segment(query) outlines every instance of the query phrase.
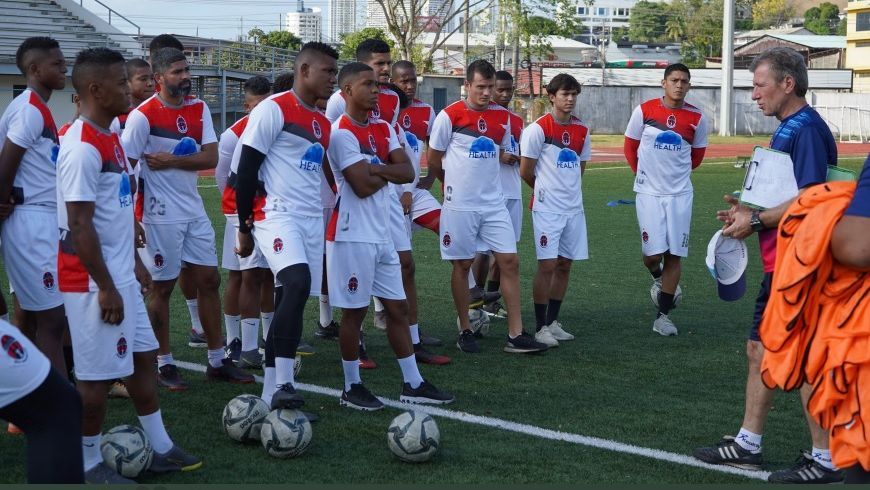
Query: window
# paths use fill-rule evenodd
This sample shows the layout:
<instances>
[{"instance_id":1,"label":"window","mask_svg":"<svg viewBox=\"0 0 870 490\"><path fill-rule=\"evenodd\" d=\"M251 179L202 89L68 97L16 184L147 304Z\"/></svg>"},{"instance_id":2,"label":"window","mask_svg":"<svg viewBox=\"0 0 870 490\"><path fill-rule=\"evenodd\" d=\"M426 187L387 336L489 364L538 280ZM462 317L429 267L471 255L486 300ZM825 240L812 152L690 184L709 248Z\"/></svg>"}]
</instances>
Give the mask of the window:
<instances>
[{"instance_id":1,"label":"window","mask_svg":"<svg viewBox=\"0 0 870 490\"><path fill-rule=\"evenodd\" d=\"M609 15L609 8L605 7L596 7L595 11L595 15L598 16L605 16Z\"/></svg>"},{"instance_id":2,"label":"window","mask_svg":"<svg viewBox=\"0 0 870 490\"><path fill-rule=\"evenodd\" d=\"M584 6L580 7L577 7L577 15L587 15L588 13L588 8Z\"/></svg>"},{"instance_id":3,"label":"window","mask_svg":"<svg viewBox=\"0 0 870 490\"><path fill-rule=\"evenodd\" d=\"M870 12L861 12L856 14L856 31L870 31Z\"/></svg>"},{"instance_id":4,"label":"window","mask_svg":"<svg viewBox=\"0 0 870 490\"><path fill-rule=\"evenodd\" d=\"M615 14L613 14L617 17L628 17L629 15L629 9L627 8L616 8L615 10Z\"/></svg>"}]
</instances>

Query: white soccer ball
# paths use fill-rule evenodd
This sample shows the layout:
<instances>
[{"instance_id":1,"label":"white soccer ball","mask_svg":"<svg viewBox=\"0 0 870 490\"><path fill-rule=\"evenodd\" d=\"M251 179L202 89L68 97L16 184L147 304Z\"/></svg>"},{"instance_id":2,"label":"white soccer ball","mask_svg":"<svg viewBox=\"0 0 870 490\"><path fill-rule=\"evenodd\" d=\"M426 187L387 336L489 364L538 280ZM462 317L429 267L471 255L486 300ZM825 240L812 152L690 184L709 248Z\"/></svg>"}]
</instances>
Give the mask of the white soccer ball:
<instances>
[{"instance_id":1,"label":"white soccer ball","mask_svg":"<svg viewBox=\"0 0 870 490\"><path fill-rule=\"evenodd\" d=\"M659 294L661 290L661 286L658 281L654 281L650 289L650 294L652 302L657 309L659 307L658 298ZM682 299L682 291L680 285L677 285L675 293L674 304L674 308L678 307L681 303Z\"/></svg>"},{"instance_id":2,"label":"white soccer ball","mask_svg":"<svg viewBox=\"0 0 870 490\"><path fill-rule=\"evenodd\" d=\"M269 455L279 458L290 458L298 456L304 453L310 445L313 433L311 425L307 418L301 411L292 409L278 409L269 413L262 425L260 435L262 445Z\"/></svg>"},{"instance_id":3,"label":"white soccer ball","mask_svg":"<svg viewBox=\"0 0 870 490\"><path fill-rule=\"evenodd\" d=\"M402 413L393 419L387 431L387 440L389 449L402 461L413 463L425 462L432 458L440 448L440 434L437 424L431 416L425 413L412 411Z\"/></svg>"},{"instance_id":4,"label":"white soccer ball","mask_svg":"<svg viewBox=\"0 0 870 490\"><path fill-rule=\"evenodd\" d=\"M249 394L244 394L236 397L229 401L223 411L222 421L225 432L233 440L240 442L259 439L261 426L270 410L269 405L259 397Z\"/></svg>"},{"instance_id":5,"label":"white soccer ball","mask_svg":"<svg viewBox=\"0 0 870 490\"><path fill-rule=\"evenodd\" d=\"M150 441L144 431L138 427L130 425L121 425L111 429L102 435L100 450L105 464L121 475L128 478L136 478L151 466L153 451Z\"/></svg>"},{"instance_id":6,"label":"white soccer ball","mask_svg":"<svg viewBox=\"0 0 870 490\"><path fill-rule=\"evenodd\" d=\"M468 316L471 328L474 334L479 337L483 337L489 332L490 320L489 316L482 309L479 308L475 309L469 309ZM457 322L457 327L460 327L460 320L457 316L456 324Z\"/></svg>"}]
</instances>

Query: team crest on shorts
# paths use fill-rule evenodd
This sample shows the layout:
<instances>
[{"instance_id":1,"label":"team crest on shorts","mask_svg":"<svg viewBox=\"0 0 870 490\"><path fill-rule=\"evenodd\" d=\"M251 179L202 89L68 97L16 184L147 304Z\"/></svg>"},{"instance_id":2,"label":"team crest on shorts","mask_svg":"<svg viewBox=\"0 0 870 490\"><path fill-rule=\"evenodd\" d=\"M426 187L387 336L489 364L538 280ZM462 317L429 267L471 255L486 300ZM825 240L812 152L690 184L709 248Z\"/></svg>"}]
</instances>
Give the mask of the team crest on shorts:
<instances>
[{"instance_id":1,"label":"team crest on shorts","mask_svg":"<svg viewBox=\"0 0 870 490\"><path fill-rule=\"evenodd\" d=\"M568 131L564 131L562 135L561 140L563 145L567 146L570 145L571 137L570 139L570 134Z\"/></svg>"},{"instance_id":2,"label":"team crest on shorts","mask_svg":"<svg viewBox=\"0 0 870 490\"><path fill-rule=\"evenodd\" d=\"M403 117L402 124L404 128L409 129L411 128L412 122L411 118L409 114L405 114Z\"/></svg>"},{"instance_id":3,"label":"team crest on shorts","mask_svg":"<svg viewBox=\"0 0 870 490\"><path fill-rule=\"evenodd\" d=\"M444 236L442 238L442 243L445 248L449 248L452 242L452 240L448 232L445 232Z\"/></svg>"},{"instance_id":4,"label":"team crest on shorts","mask_svg":"<svg viewBox=\"0 0 870 490\"><path fill-rule=\"evenodd\" d=\"M49 290L53 290L55 287L55 281L53 275L49 272L45 272L43 276L43 283L44 289Z\"/></svg>"},{"instance_id":5,"label":"team crest on shorts","mask_svg":"<svg viewBox=\"0 0 870 490\"><path fill-rule=\"evenodd\" d=\"M547 248L548 244L548 239L546 235L542 234L540 237L539 242L541 248Z\"/></svg>"},{"instance_id":6,"label":"team crest on shorts","mask_svg":"<svg viewBox=\"0 0 870 490\"><path fill-rule=\"evenodd\" d=\"M116 354L118 358L124 358L126 355L128 350L128 346L126 338L122 336L118 340L116 346Z\"/></svg>"},{"instance_id":7,"label":"team crest on shorts","mask_svg":"<svg viewBox=\"0 0 870 490\"><path fill-rule=\"evenodd\" d=\"M676 118L674 114L672 114L668 116L666 123L667 127L672 129L676 126L677 122Z\"/></svg>"},{"instance_id":8,"label":"team crest on shorts","mask_svg":"<svg viewBox=\"0 0 870 490\"><path fill-rule=\"evenodd\" d=\"M154 266L157 270L161 270L165 267L165 262L164 258L161 253L156 253L154 256L153 263L154 261Z\"/></svg>"},{"instance_id":9,"label":"team crest on shorts","mask_svg":"<svg viewBox=\"0 0 870 490\"><path fill-rule=\"evenodd\" d=\"M180 133L185 134L188 132L188 126L184 118L180 115L179 115L176 120L176 124L177 128Z\"/></svg>"},{"instance_id":10,"label":"team crest on shorts","mask_svg":"<svg viewBox=\"0 0 870 490\"><path fill-rule=\"evenodd\" d=\"M646 230L642 231L642 240L644 243L648 243L649 239L649 235Z\"/></svg>"},{"instance_id":11,"label":"team crest on shorts","mask_svg":"<svg viewBox=\"0 0 870 490\"><path fill-rule=\"evenodd\" d=\"M375 137L371 134L369 134L368 139L369 144L371 149L374 154L377 154L377 147Z\"/></svg>"},{"instance_id":12,"label":"team crest on shorts","mask_svg":"<svg viewBox=\"0 0 870 490\"><path fill-rule=\"evenodd\" d=\"M348 280L347 286L347 290L350 294L354 294L358 291L359 283L357 277L353 274Z\"/></svg>"},{"instance_id":13,"label":"team crest on shorts","mask_svg":"<svg viewBox=\"0 0 870 490\"><path fill-rule=\"evenodd\" d=\"M16 363L21 363L26 361L28 357L27 352L22 344L14 337L10 335L3 335L0 339L0 345L5 353Z\"/></svg>"},{"instance_id":14,"label":"team crest on shorts","mask_svg":"<svg viewBox=\"0 0 870 490\"><path fill-rule=\"evenodd\" d=\"M481 117L478 121L477 126L480 133L486 133L488 129L487 126L485 119Z\"/></svg>"},{"instance_id":15,"label":"team crest on shorts","mask_svg":"<svg viewBox=\"0 0 870 490\"><path fill-rule=\"evenodd\" d=\"M275 238L273 242L273 250L275 254L280 254L283 250L283 242L281 238Z\"/></svg>"},{"instance_id":16,"label":"team crest on shorts","mask_svg":"<svg viewBox=\"0 0 870 490\"><path fill-rule=\"evenodd\" d=\"M375 104L371 112L371 115L373 119L380 119L381 114L378 103L375 103Z\"/></svg>"},{"instance_id":17,"label":"team crest on shorts","mask_svg":"<svg viewBox=\"0 0 870 490\"><path fill-rule=\"evenodd\" d=\"M317 120L313 120L312 123L312 130L314 135L317 139L321 138L322 134L321 128Z\"/></svg>"}]
</instances>

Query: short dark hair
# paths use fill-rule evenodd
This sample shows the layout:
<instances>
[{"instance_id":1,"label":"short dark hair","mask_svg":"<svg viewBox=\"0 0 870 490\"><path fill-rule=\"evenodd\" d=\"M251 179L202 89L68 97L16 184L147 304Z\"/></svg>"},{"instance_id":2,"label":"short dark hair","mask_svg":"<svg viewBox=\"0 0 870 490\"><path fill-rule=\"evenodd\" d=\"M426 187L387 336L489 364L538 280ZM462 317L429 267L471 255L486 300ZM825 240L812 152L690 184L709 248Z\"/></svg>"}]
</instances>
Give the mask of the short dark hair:
<instances>
[{"instance_id":1,"label":"short dark hair","mask_svg":"<svg viewBox=\"0 0 870 490\"><path fill-rule=\"evenodd\" d=\"M361 62L351 62L342 67L338 75L338 83L341 87L347 79L356 76L361 73L374 70L371 67Z\"/></svg>"},{"instance_id":2,"label":"short dark hair","mask_svg":"<svg viewBox=\"0 0 870 490\"><path fill-rule=\"evenodd\" d=\"M386 88L395 92L398 96L400 104L400 109L406 108L410 105L411 101L409 97L396 85L392 83L388 83L380 85L385 88Z\"/></svg>"},{"instance_id":3,"label":"short dark hair","mask_svg":"<svg viewBox=\"0 0 870 490\"><path fill-rule=\"evenodd\" d=\"M16 64L22 74L26 74L25 58L30 51L34 51L36 50L46 52L60 47L58 41L50 37L31 37L24 40L19 46L16 52Z\"/></svg>"},{"instance_id":4,"label":"short dark hair","mask_svg":"<svg viewBox=\"0 0 870 490\"><path fill-rule=\"evenodd\" d=\"M560 90L570 91L575 90L579 94L581 90L581 86L576 78L566 73L560 73L553 77L547 85L546 90L549 95L555 95Z\"/></svg>"},{"instance_id":5,"label":"short dark hair","mask_svg":"<svg viewBox=\"0 0 870 490\"><path fill-rule=\"evenodd\" d=\"M358 46L355 53L356 60L360 62L365 62L371 59L374 54L390 53L391 49L387 42L383 40L375 38L370 38L362 41Z\"/></svg>"},{"instance_id":6,"label":"short dark hair","mask_svg":"<svg viewBox=\"0 0 870 490\"><path fill-rule=\"evenodd\" d=\"M681 63L674 63L667 66L664 72L664 80L673 72L678 71L686 73L689 79L691 79L691 74L689 68L685 64Z\"/></svg>"},{"instance_id":7,"label":"short dark hair","mask_svg":"<svg viewBox=\"0 0 870 490\"><path fill-rule=\"evenodd\" d=\"M255 75L246 80L243 87L246 94L252 94L250 95L260 96L269 94L271 90L271 83L265 76Z\"/></svg>"},{"instance_id":8,"label":"short dark hair","mask_svg":"<svg viewBox=\"0 0 870 490\"><path fill-rule=\"evenodd\" d=\"M392 73L395 73L396 70L407 70L416 71L416 67L414 63L410 61L406 60L400 60L393 63L391 69Z\"/></svg>"},{"instance_id":9,"label":"short dark hair","mask_svg":"<svg viewBox=\"0 0 870 490\"><path fill-rule=\"evenodd\" d=\"M126 61L126 68L129 73L136 69L143 68L147 68L150 70L151 66L148 62L141 58L132 58Z\"/></svg>"},{"instance_id":10,"label":"short dark hair","mask_svg":"<svg viewBox=\"0 0 870 490\"><path fill-rule=\"evenodd\" d=\"M466 76L466 81L471 82L474 78L474 74L479 74L485 79L490 79L496 77L496 71L492 64L488 61L483 59L479 59L474 61L468 66Z\"/></svg>"},{"instance_id":11,"label":"short dark hair","mask_svg":"<svg viewBox=\"0 0 870 490\"><path fill-rule=\"evenodd\" d=\"M170 47L162 48L155 52L152 57L152 68L155 73L162 73L168 69L173 63L186 60L185 54L180 50Z\"/></svg>"},{"instance_id":12,"label":"short dark hair","mask_svg":"<svg viewBox=\"0 0 870 490\"><path fill-rule=\"evenodd\" d=\"M304 44L301 48L297 56L301 56L303 54L307 52L316 52L327 56L337 60L339 56L338 52L334 48L327 44L320 42L313 41Z\"/></svg>"},{"instance_id":13,"label":"short dark hair","mask_svg":"<svg viewBox=\"0 0 870 490\"><path fill-rule=\"evenodd\" d=\"M125 60L123 56L120 52L104 47L97 47L82 50L77 54L71 76L73 85L76 91L80 96L87 88L87 86L94 78L103 77L107 68L112 65L117 64L125 64Z\"/></svg>"},{"instance_id":14,"label":"short dark hair","mask_svg":"<svg viewBox=\"0 0 870 490\"><path fill-rule=\"evenodd\" d=\"M161 49L166 48L174 48L183 51L185 46L174 36L170 34L161 34L154 37L149 44L149 54L152 56Z\"/></svg>"},{"instance_id":15,"label":"short dark hair","mask_svg":"<svg viewBox=\"0 0 870 490\"><path fill-rule=\"evenodd\" d=\"M274 81L272 85L272 89L274 93L278 93L288 91L292 89L294 84L295 77L294 73L290 72L286 72L277 76Z\"/></svg>"},{"instance_id":16,"label":"short dark hair","mask_svg":"<svg viewBox=\"0 0 870 490\"><path fill-rule=\"evenodd\" d=\"M766 63L773 74L777 82L781 82L786 76L791 76L795 82L795 94L799 97L804 97L808 90L808 75L806 63L803 56L794 49L785 47L775 47L764 51L753 60L749 68L750 72L754 73L760 64Z\"/></svg>"},{"instance_id":17,"label":"short dark hair","mask_svg":"<svg viewBox=\"0 0 870 490\"><path fill-rule=\"evenodd\" d=\"M514 77L508 72L503 70L500 70L495 72L495 77L497 81L508 81L512 82L514 81Z\"/></svg>"}]
</instances>

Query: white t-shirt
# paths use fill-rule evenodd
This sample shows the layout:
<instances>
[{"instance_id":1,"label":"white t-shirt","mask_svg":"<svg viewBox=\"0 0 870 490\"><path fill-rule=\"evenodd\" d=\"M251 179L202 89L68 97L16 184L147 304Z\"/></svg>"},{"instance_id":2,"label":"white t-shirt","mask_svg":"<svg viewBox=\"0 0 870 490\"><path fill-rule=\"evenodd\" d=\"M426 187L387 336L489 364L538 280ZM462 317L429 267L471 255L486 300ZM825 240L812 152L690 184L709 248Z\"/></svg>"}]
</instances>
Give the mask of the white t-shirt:
<instances>
[{"instance_id":1,"label":"white t-shirt","mask_svg":"<svg viewBox=\"0 0 870 490\"><path fill-rule=\"evenodd\" d=\"M0 119L0 146L7 138L14 144L26 150L23 156L13 182L13 196L20 207L46 207L54 209L56 205L56 160L59 141L55 122L46 104L37 93L28 88L12 100Z\"/></svg>"},{"instance_id":2,"label":"white t-shirt","mask_svg":"<svg viewBox=\"0 0 870 490\"><path fill-rule=\"evenodd\" d=\"M589 128L573 115L567 124L558 123L549 112L527 127L522 133L521 146L522 156L538 160L535 169L535 185L532 203L532 210L560 214L575 214L583 211L581 163L589 160L591 155Z\"/></svg>"},{"instance_id":3,"label":"white t-shirt","mask_svg":"<svg viewBox=\"0 0 870 490\"><path fill-rule=\"evenodd\" d=\"M392 125L397 122L400 109L400 100L398 94L392 90L381 86L376 106L369 114L370 119L376 120L380 119ZM346 107L346 102L340 90L333 93L327 102L327 106L325 112L326 117L332 124L345 113Z\"/></svg>"},{"instance_id":4,"label":"white t-shirt","mask_svg":"<svg viewBox=\"0 0 870 490\"><path fill-rule=\"evenodd\" d=\"M676 195L692 192L691 173L691 149L696 148L706 148L708 140L708 127L707 120L697 108L687 103L677 109L666 107L660 98L649 100L636 107L633 112L625 132L625 136L640 141L638 152L638 168L634 186L634 192L652 195Z\"/></svg>"},{"instance_id":5,"label":"white t-shirt","mask_svg":"<svg viewBox=\"0 0 870 490\"><path fill-rule=\"evenodd\" d=\"M166 105L156 93L130 113L125 124L122 139L124 148L130 159L138 160L140 187L137 191L137 218L147 224L163 224L195 221L207 217L197 186L197 171L174 168L156 171L150 169L143 159L143 154L170 153L184 136L195 140L198 152L205 145L217 142L210 112L204 101L187 96L180 107Z\"/></svg>"},{"instance_id":6,"label":"white t-shirt","mask_svg":"<svg viewBox=\"0 0 870 490\"><path fill-rule=\"evenodd\" d=\"M485 210L504 205L504 198L499 174L501 164L499 160L500 149L507 149L510 144L510 114L506 109L494 104L481 111L469 108L464 101L458 101L445 108L437 115L430 137L429 145L432 149L445 152L443 159L443 167L445 174L443 207L451 209L468 211Z\"/></svg>"},{"instance_id":7,"label":"white t-shirt","mask_svg":"<svg viewBox=\"0 0 870 490\"><path fill-rule=\"evenodd\" d=\"M511 165L501 164L499 168L503 195L506 200L522 198L520 171L519 161L515 164ZM521 148L520 142L524 124L522 118L518 115L508 110L510 117L510 141L508 146L504 151L516 156L519 160Z\"/></svg>"},{"instance_id":8,"label":"white t-shirt","mask_svg":"<svg viewBox=\"0 0 870 490\"><path fill-rule=\"evenodd\" d=\"M249 118L246 114L221 134L218 148L219 156L218 163L215 169L215 174L216 184L220 192L223 193L231 171L231 163L233 154L241 136L246 127Z\"/></svg>"},{"instance_id":9,"label":"white t-shirt","mask_svg":"<svg viewBox=\"0 0 870 490\"><path fill-rule=\"evenodd\" d=\"M265 200L258 200L254 208L255 221L263 220L271 213L282 213L310 217L322 217L323 213L320 192L323 159L330 140L330 124L316 108L306 106L292 90L273 95L259 103L251 113L247 126L236 148L231 167L233 173L237 173L242 147L248 146L266 155L259 171L259 179L265 191Z\"/></svg>"},{"instance_id":10,"label":"white t-shirt","mask_svg":"<svg viewBox=\"0 0 870 490\"><path fill-rule=\"evenodd\" d=\"M373 165L382 165L389 160L389 153L402 147L391 125L381 120L371 120L365 125L358 124L345 114L333 124L328 153L331 167L335 176L338 192L338 199L327 229L327 240L337 241L373 243L388 243L392 239L389 231L390 209L396 194L388 186L384 186L371 196L359 198L345 179L342 171L361 161L367 161Z\"/></svg>"},{"instance_id":11,"label":"white t-shirt","mask_svg":"<svg viewBox=\"0 0 870 490\"><path fill-rule=\"evenodd\" d=\"M136 281L134 271L133 201L128 173L129 163L116 133L101 128L80 117L68 130L61 145L57 168L57 198L59 203L74 202L93 202L95 206L93 224L99 239L103 259L116 287L126 287ZM58 258L59 289L63 292L79 292L98 291L99 289L80 261L73 248L65 204L58 207L58 224L60 231L60 248Z\"/></svg>"}]
</instances>

